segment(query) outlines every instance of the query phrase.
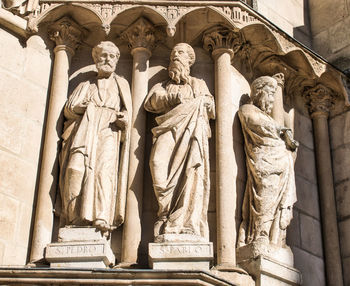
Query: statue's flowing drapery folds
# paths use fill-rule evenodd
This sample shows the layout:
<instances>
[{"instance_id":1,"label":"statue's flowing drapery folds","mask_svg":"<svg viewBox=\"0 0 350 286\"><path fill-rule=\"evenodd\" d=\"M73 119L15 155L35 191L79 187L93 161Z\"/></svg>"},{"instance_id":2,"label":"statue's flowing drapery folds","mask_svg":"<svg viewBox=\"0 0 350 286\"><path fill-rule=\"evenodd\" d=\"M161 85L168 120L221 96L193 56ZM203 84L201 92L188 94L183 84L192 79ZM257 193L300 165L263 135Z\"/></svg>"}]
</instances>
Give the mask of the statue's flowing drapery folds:
<instances>
[{"instance_id":1,"label":"statue's flowing drapery folds","mask_svg":"<svg viewBox=\"0 0 350 286\"><path fill-rule=\"evenodd\" d=\"M214 98L210 93L204 81L193 77L189 77L189 83L179 84L171 80L156 84L150 91L145 103L146 110L155 113L165 113L155 118L158 126L153 129L153 145L150 163L155 193L159 204L158 221L155 226L155 236L163 234L189 234L209 240L207 216L210 189L209 172L209 158L208 139L211 135L209 120L215 118Z\"/></svg>"},{"instance_id":2,"label":"statue's flowing drapery folds","mask_svg":"<svg viewBox=\"0 0 350 286\"><path fill-rule=\"evenodd\" d=\"M276 244L284 244L280 240L285 238L285 230L292 217L292 209L293 205L296 201L296 194L294 172L294 162L293 153L287 146L283 137L289 134L281 135L282 128L273 118L256 106L252 104L245 104L240 109L238 113L241 123L245 141L245 146L247 170L247 181L243 205L242 218L243 220L240 227L238 247L263 238Z\"/></svg>"},{"instance_id":3,"label":"statue's flowing drapery folds","mask_svg":"<svg viewBox=\"0 0 350 286\"><path fill-rule=\"evenodd\" d=\"M59 182L60 186L62 203L61 224L66 225L88 225L97 220L103 220L113 228L118 226L124 221L126 191L127 187L128 154L130 126L126 126L124 129L117 126L116 121L119 116L131 117L131 98L129 85L126 80L113 73L107 78L100 78L90 81L82 82L73 92L68 99L64 111L66 119L63 137L64 141L60 158L61 173Z\"/></svg>"}]
</instances>

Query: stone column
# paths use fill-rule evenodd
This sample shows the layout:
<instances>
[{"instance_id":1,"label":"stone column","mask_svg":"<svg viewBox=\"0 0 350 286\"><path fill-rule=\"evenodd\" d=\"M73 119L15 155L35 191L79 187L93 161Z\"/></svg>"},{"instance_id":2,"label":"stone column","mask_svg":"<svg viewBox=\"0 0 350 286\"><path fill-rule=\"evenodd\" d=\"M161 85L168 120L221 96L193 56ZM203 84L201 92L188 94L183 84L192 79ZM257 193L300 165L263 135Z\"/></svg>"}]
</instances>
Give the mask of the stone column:
<instances>
[{"instance_id":1,"label":"stone column","mask_svg":"<svg viewBox=\"0 0 350 286\"><path fill-rule=\"evenodd\" d=\"M277 80L278 85L277 90L275 94L275 100L273 106L272 113L272 117L275 121L279 123L280 126L285 126L284 117L284 109L283 98L284 78L284 74L282 73L278 73L273 76L273 78Z\"/></svg>"},{"instance_id":2,"label":"stone column","mask_svg":"<svg viewBox=\"0 0 350 286\"><path fill-rule=\"evenodd\" d=\"M319 84L308 91L306 96L309 104L309 109L313 123L314 140L315 144L316 160L317 173L322 226L326 269L327 285L343 286L342 269L336 212L335 194L334 193L331 153L329 139L328 118L330 109L332 105L332 97L331 90L324 86Z\"/></svg>"},{"instance_id":3,"label":"stone column","mask_svg":"<svg viewBox=\"0 0 350 286\"><path fill-rule=\"evenodd\" d=\"M55 56L53 68L52 80L45 133L39 183L32 243L30 263L41 262L44 256L44 248L51 242L53 227L53 204L55 195L57 190L58 174L58 156L60 148L60 137L62 133L64 119L62 111L67 98L70 62L78 43L82 33L77 24L65 17L60 20L49 27L49 36L56 44L54 51Z\"/></svg>"},{"instance_id":4,"label":"stone column","mask_svg":"<svg viewBox=\"0 0 350 286\"><path fill-rule=\"evenodd\" d=\"M240 35L232 30L221 27L217 27L204 33L203 40L205 49L212 52L212 56L215 62L215 91L216 113L216 204L217 226L217 269L226 270L234 270L236 265L236 255L235 251L236 243L236 226L235 219L236 201L235 178L236 162L233 149L233 134L232 130L234 114L232 106L232 97L241 95L235 95L235 87L231 85L231 80L230 76L232 73L231 61L234 55L234 52L241 43Z\"/></svg>"},{"instance_id":5,"label":"stone column","mask_svg":"<svg viewBox=\"0 0 350 286\"><path fill-rule=\"evenodd\" d=\"M130 141L130 154L126 211L125 220L123 228L122 251L121 262L117 267L130 267L137 263L138 251L141 239L141 226L144 168L145 139L146 137L146 112L143 106L144 100L148 92L148 77L149 59L151 55L151 51L155 43L155 31L152 25L145 18L140 18L126 30L122 36L127 41L130 48L133 59L132 85L131 89L132 93L132 105L133 109L130 124L132 125Z\"/></svg>"}]
</instances>

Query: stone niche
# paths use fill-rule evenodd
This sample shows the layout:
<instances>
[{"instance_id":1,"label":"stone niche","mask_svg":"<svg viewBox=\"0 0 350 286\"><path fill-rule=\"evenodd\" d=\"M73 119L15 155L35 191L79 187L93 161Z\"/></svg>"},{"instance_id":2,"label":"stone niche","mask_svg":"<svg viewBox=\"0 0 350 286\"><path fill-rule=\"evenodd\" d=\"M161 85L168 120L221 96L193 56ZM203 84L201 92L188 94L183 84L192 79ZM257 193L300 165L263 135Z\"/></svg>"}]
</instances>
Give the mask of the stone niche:
<instances>
[{"instance_id":1,"label":"stone niche","mask_svg":"<svg viewBox=\"0 0 350 286\"><path fill-rule=\"evenodd\" d=\"M247 232L242 241L240 224L247 219L246 212L250 205L247 193L252 171L248 167L247 134L241 124L243 106L253 106L251 84L259 77L273 78L274 105L272 110L257 109L278 138L277 143L283 152L290 147L303 158L307 151L314 148L314 142L304 142L305 137L296 135L301 118L310 123L310 114L317 133L334 106L348 104L341 74L273 26L242 2L198 2L178 1L170 6L164 2L83 1L42 1L38 3L30 1L21 3L27 7L28 30L41 36L53 55L53 67L34 225L29 270L17 269L10 274L5 271L0 273L4 279L14 277L20 282L30 278L43 285L47 279L78 279L81 284L102 283L113 280L123 284L142 280L145 285L168 284L183 285L301 285L301 276L314 277L294 264L293 249L300 251L298 242L285 236L291 219L295 197L290 203L274 205L273 221L274 235L260 229L259 235ZM298 160L294 169L295 156L288 153L293 189L297 196L306 190L295 186L294 174L302 176ZM185 62L184 72L177 77L171 74L176 62ZM294 211L295 217L305 213L299 205ZM110 103L111 94L118 94L118 99ZM108 198L98 196L109 188ZM35 266L47 267L38 272ZM314 159L306 163L314 166ZM282 215L286 209L288 218ZM110 65L105 71L103 65ZM326 221L334 219L327 216Z\"/></svg>"}]
</instances>

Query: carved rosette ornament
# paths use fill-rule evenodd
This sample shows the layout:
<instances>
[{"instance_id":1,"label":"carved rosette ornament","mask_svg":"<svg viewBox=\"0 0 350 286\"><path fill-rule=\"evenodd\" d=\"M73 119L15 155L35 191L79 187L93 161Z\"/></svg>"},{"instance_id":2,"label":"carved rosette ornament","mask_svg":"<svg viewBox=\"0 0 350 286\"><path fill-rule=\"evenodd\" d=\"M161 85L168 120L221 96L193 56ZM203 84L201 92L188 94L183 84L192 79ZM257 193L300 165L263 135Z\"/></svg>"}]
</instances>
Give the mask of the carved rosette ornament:
<instances>
[{"instance_id":1,"label":"carved rosette ornament","mask_svg":"<svg viewBox=\"0 0 350 286\"><path fill-rule=\"evenodd\" d=\"M121 37L126 41L128 42L128 47L132 50L135 48L143 47L150 51L155 47L156 41L156 36L155 34L156 32L153 26L149 21L142 17L141 17L124 31Z\"/></svg>"},{"instance_id":2,"label":"carved rosette ornament","mask_svg":"<svg viewBox=\"0 0 350 286\"><path fill-rule=\"evenodd\" d=\"M330 110L334 104L334 99L332 90L321 84L319 84L314 87L308 90L307 91L305 95L310 114L312 118L320 116L323 116L328 117Z\"/></svg>"},{"instance_id":3,"label":"carved rosette ornament","mask_svg":"<svg viewBox=\"0 0 350 286\"><path fill-rule=\"evenodd\" d=\"M212 52L213 56L221 52L225 51L230 53L232 59L235 53L241 48L242 44L242 36L237 29L230 29L225 27L219 26L221 27L215 27L205 32L203 36L203 46L205 50Z\"/></svg>"},{"instance_id":4,"label":"carved rosette ornament","mask_svg":"<svg viewBox=\"0 0 350 286\"><path fill-rule=\"evenodd\" d=\"M81 38L83 34L83 32L79 25L71 19L67 17L63 17L63 18L53 24L49 27L48 32L50 39L55 42L57 47L63 45L66 47L69 52L73 55L75 50L80 42L81 42Z\"/></svg>"}]
</instances>

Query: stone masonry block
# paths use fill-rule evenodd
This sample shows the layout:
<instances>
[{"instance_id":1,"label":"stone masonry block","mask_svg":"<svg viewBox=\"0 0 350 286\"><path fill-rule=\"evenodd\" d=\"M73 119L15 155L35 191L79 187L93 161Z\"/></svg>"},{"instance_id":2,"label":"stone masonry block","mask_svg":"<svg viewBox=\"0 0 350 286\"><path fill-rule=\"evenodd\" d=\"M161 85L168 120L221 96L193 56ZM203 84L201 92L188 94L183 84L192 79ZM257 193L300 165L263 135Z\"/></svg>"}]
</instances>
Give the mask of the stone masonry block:
<instances>
[{"instance_id":1,"label":"stone masonry block","mask_svg":"<svg viewBox=\"0 0 350 286\"><path fill-rule=\"evenodd\" d=\"M346 181L341 183L335 186L335 191L337 207L337 212L339 219L342 219L347 216L350 216L350 207L349 209L350 203L350 179Z\"/></svg>"},{"instance_id":2,"label":"stone masonry block","mask_svg":"<svg viewBox=\"0 0 350 286\"><path fill-rule=\"evenodd\" d=\"M311 0L309 3L310 18L312 30L312 34L317 34L327 29L333 25L338 20L342 19L348 15L344 0L324 1L315 0Z\"/></svg>"},{"instance_id":3,"label":"stone masonry block","mask_svg":"<svg viewBox=\"0 0 350 286\"><path fill-rule=\"evenodd\" d=\"M1 112L0 113L0 146L5 148L9 150L13 153L18 154L21 152L22 146L25 142L24 138L24 134L27 128L27 123L24 117L18 114L14 113L10 111L5 108L0 108Z\"/></svg>"},{"instance_id":4,"label":"stone masonry block","mask_svg":"<svg viewBox=\"0 0 350 286\"><path fill-rule=\"evenodd\" d=\"M23 63L25 59L25 48L23 48L18 38L7 32L3 29L0 29L0 38L2 39L2 43L7 43L0 46L0 67L1 67L18 75L21 75L23 72Z\"/></svg>"},{"instance_id":5,"label":"stone masonry block","mask_svg":"<svg viewBox=\"0 0 350 286\"><path fill-rule=\"evenodd\" d=\"M332 152L333 166L334 181L335 183L336 184L342 181L350 178L350 175L348 171L348 167L350 164L350 145L346 145L338 148Z\"/></svg>"},{"instance_id":6,"label":"stone masonry block","mask_svg":"<svg viewBox=\"0 0 350 286\"><path fill-rule=\"evenodd\" d=\"M338 148L340 146L345 144L350 143L350 113L349 111L330 119L329 122L330 138L331 148L334 150Z\"/></svg>"},{"instance_id":7,"label":"stone masonry block","mask_svg":"<svg viewBox=\"0 0 350 286\"><path fill-rule=\"evenodd\" d=\"M325 273L325 268L323 259L322 259L311 254L296 247L293 247L292 250L294 254L294 267L302 272L303 285L312 286L326 286Z\"/></svg>"},{"instance_id":8,"label":"stone masonry block","mask_svg":"<svg viewBox=\"0 0 350 286\"><path fill-rule=\"evenodd\" d=\"M326 29L317 34L313 37L313 47L316 52L320 55L326 58L330 55L331 51L330 52L329 41L329 29Z\"/></svg>"},{"instance_id":9,"label":"stone masonry block","mask_svg":"<svg viewBox=\"0 0 350 286\"><path fill-rule=\"evenodd\" d=\"M350 238L350 218L348 218L348 219L339 223L339 233L341 249L341 253L342 257L349 257L350 255L350 242L349 244Z\"/></svg>"},{"instance_id":10,"label":"stone masonry block","mask_svg":"<svg viewBox=\"0 0 350 286\"><path fill-rule=\"evenodd\" d=\"M44 119L48 90L47 92L47 88L39 87L36 85L22 79L8 72L4 71L0 69L1 74L0 81L0 95L2 107L8 111L18 116L22 116L26 120L31 119L42 123Z\"/></svg>"},{"instance_id":11,"label":"stone masonry block","mask_svg":"<svg viewBox=\"0 0 350 286\"><path fill-rule=\"evenodd\" d=\"M298 175L304 178L310 182L316 184L317 181L316 176L315 155L313 151L300 144L299 148L298 149L297 158L295 164L295 171L296 175Z\"/></svg>"},{"instance_id":12,"label":"stone masonry block","mask_svg":"<svg viewBox=\"0 0 350 286\"><path fill-rule=\"evenodd\" d=\"M0 194L1 207L0 210L0 239L5 240L9 242L12 242L15 238L15 229L18 222L19 208L19 202L14 199L10 197L3 194Z\"/></svg>"},{"instance_id":13,"label":"stone masonry block","mask_svg":"<svg viewBox=\"0 0 350 286\"><path fill-rule=\"evenodd\" d=\"M51 68L52 62L49 51L44 49L38 50L37 47L34 48L30 46L26 50L26 60L24 66L24 77L29 81L37 85L47 88L48 86L51 73Z\"/></svg>"},{"instance_id":14,"label":"stone masonry block","mask_svg":"<svg viewBox=\"0 0 350 286\"><path fill-rule=\"evenodd\" d=\"M321 225L319 221L309 216L302 214L299 215L300 219L301 242L301 248L319 257L323 256L322 233L321 229Z\"/></svg>"},{"instance_id":15,"label":"stone masonry block","mask_svg":"<svg viewBox=\"0 0 350 286\"><path fill-rule=\"evenodd\" d=\"M293 211L293 219L292 219L290 224L287 229L287 245L291 247L293 246L300 247L301 243L300 230L300 224L299 213L295 208Z\"/></svg>"},{"instance_id":16,"label":"stone masonry block","mask_svg":"<svg viewBox=\"0 0 350 286\"><path fill-rule=\"evenodd\" d=\"M318 219L320 219L319 197L317 185L311 183L304 178L298 175L295 176L297 196L297 201L295 205L297 208Z\"/></svg>"},{"instance_id":17,"label":"stone masonry block","mask_svg":"<svg viewBox=\"0 0 350 286\"><path fill-rule=\"evenodd\" d=\"M346 257L348 258L343 259L343 269L344 281L344 285L350 285L350 272L348 271L350 268L350 257Z\"/></svg>"},{"instance_id":18,"label":"stone masonry block","mask_svg":"<svg viewBox=\"0 0 350 286\"><path fill-rule=\"evenodd\" d=\"M332 53L336 52L340 50L345 47L350 45L350 41L349 32L348 28L350 24L350 16L344 18L333 26L329 28L329 36L330 34L329 42L330 48Z\"/></svg>"},{"instance_id":19,"label":"stone masonry block","mask_svg":"<svg viewBox=\"0 0 350 286\"><path fill-rule=\"evenodd\" d=\"M310 149L314 149L313 130L312 123L311 119L307 117L302 115L298 112L295 112L294 121L294 136L296 140Z\"/></svg>"},{"instance_id":20,"label":"stone masonry block","mask_svg":"<svg viewBox=\"0 0 350 286\"><path fill-rule=\"evenodd\" d=\"M36 166L27 163L26 161L22 160L16 156L0 150L0 166L6 166L6 168L0 168L0 193L8 195L21 201L27 203L25 204L31 205L33 201L35 183L37 172Z\"/></svg>"},{"instance_id":21,"label":"stone masonry block","mask_svg":"<svg viewBox=\"0 0 350 286\"><path fill-rule=\"evenodd\" d=\"M16 226L16 244L20 247L28 248L28 242L30 237L30 233L32 216L32 201L29 201L27 205L25 203L21 202L19 206L20 210L19 211L20 215L19 216L18 222Z\"/></svg>"}]
</instances>

